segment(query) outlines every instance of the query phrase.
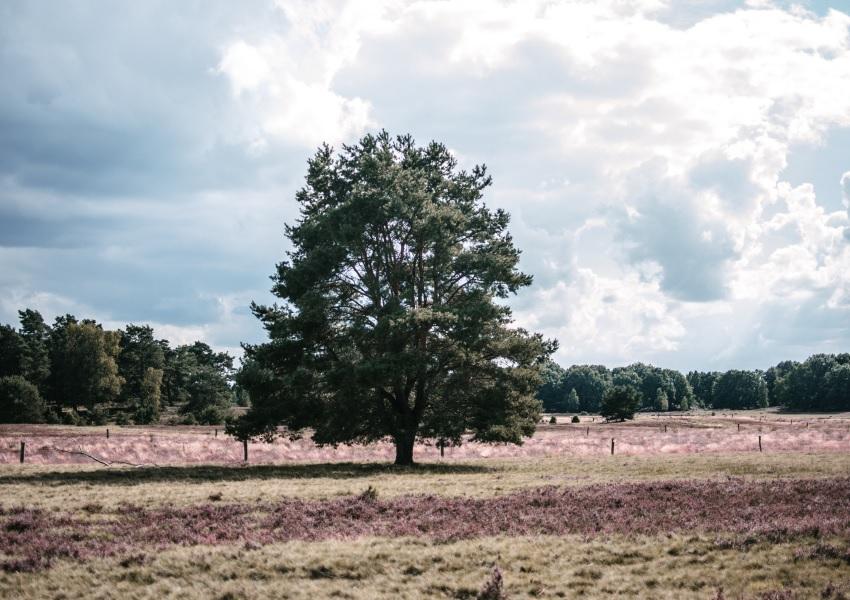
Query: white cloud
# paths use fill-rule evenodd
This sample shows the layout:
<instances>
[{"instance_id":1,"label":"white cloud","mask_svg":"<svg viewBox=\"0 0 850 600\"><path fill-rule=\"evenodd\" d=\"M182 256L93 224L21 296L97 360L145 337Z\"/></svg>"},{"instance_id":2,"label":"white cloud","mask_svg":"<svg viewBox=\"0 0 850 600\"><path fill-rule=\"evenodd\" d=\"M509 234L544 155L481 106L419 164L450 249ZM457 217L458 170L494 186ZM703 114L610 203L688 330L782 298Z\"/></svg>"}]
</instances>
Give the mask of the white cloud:
<instances>
[{"instance_id":1,"label":"white cloud","mask_svg":"<svg viewBox=\"0 0 850 600\"><path fill-rule=\"evenodd\" d=\"M309 153L320 142L349 142L376 126L445 142L465 167L487 161L496 180L487 200L513 213L512 231L523 253L523 268L535 274L535 286L513 303L522 323L560 339L565 362L651 360L674 366L766 366L767 361L849 343L850 263L848 212L823 209L812 187L782 182L790 147L818 143L832 130L850 125L850 16L834 9L822 16L779 2L743 0L735 11L716 12L728 2L681 3L658 0L596 0L507 2L447 1L318 2L282 0L252 10L242 7L181 16L157 53L149 42L162 20L140 8L128 35L104 37L86 45L92 24L76 39L38 12L23 20L7 46L29 61L16 70L5 53L0 60L15 77L5 82L0 116L17 125L0 144L0 217L15 225L0 229L0 242L22 244L41 235L51 252L17 248L0 253L4 297L23 302L71 285L67 306L96 311L116 299L96 299L123 272L155 286L152 269L161 267L165 289L181 288L180 295L161 294L163 307L142 300L132 306L179 340L197 336L229 348L258 329L242 305L259 292L284 248L279 226L297 212L292 199ZM83 283L64 272L92 261L104 272ZM850 162L841 181L845 206L850 207ZM80 140L84 161L56 140ZM86 220L66 235L57 222ZM97 82L85 79L88 64L97 66ZM203 318L183 305L192 301L205 310ZM245 281L246 264L262 275ZM178 41L196 20L184 48ZM62 309L55 298L43 306Z\"/></svg>"}]
</instances>

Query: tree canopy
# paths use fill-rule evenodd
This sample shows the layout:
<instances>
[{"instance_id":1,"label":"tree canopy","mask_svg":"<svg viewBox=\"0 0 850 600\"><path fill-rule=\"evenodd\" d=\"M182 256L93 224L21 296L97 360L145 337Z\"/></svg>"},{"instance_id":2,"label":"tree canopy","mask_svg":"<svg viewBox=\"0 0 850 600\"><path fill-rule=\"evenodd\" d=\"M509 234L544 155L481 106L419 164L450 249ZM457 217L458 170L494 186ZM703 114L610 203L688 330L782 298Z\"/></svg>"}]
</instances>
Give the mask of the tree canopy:
<instances>
[{"instance_id":1,"label":"tree canopy","mask_svg":"<svg viewBox=\"0 0 850 600\"><path fill-rule=\"evenodd\" d=\"M293 248L274 274L273 293L284 302L280 305L252 307L269 334L269 343L247 347L239 383L250 393L252 409L234 432L272 435L281 424L293 434L309 426L318 444L365 443L389 437L395 441L397 464L411 464L416 438L459 444L467 431L480 441L518 443L533 432L541 406L534 396L544 361L556 344L512 325L511 310L501 301L531 283L531 277L518 270L519 251L508 232L509 214L488 208L481 199L492 180L482 165L463 172L448 149L438 142L419 147L410 136L393 137L382 131L336 153L325 145L309 160L306 184L296 195L302 213L299 220L285 229Z\"/></svg>"},{"instance_id":2,"label":"tree canopy","mask_svg":"<svg viewBox=\"0 0 850 600\"><path fill-rule=\"evenodd\" d=\"M90 318L79 321L73 314L56 317L53 326L47 325L38 310L19 310L20 330L8 325L0 325L0 376L4 383L4 406L0 411L0 422L56 422L101 424L111 419L118 422L155 423L166 413L166 422L223 424L235 396L231 386L233 359L225 352L216 352L202 341L172 348L166 340L155 339L151 326L128 324L124 330L108 330ZM240 394L246 402L247 394Z\"/></svg>"},{"instance_id":3,"label":"tree canopy","mask_svg":"<svg viewBox=\"0 0 850 600\"><path fill-rule=\"evenodd\" d=\"M607 391L603 399L599 414L609 421L622 421L633 419L635 413L640 405L640 396L634 387L626 386L615 386Z\"/></svg>"}]
</instances>

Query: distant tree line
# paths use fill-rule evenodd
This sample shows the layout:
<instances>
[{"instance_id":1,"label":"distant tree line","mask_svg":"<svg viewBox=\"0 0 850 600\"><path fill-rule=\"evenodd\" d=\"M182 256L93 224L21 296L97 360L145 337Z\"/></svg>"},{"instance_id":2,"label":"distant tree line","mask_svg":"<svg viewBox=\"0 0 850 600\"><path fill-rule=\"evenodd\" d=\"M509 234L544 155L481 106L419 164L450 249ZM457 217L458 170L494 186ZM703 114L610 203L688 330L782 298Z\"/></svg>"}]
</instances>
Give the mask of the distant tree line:
<instances>
[{"instance_id":1,"label":"distant tree line","mask_svg":"<svg viewBox=\"0 0 850 600\"><path fill-rule=\"evenodd\" d=\"M625 387L634 390L638 403L637 410L668 411L686 410L690 408L745 409L779 406L792 410L837 411L850 409L850 353L836 354L816 354L802 362L784 361L766 370L731 370L724 372L708 372L692 371L685 375L678 371L640 363L610 369L601 365L573 365L566 370L553 361L548 361L543 374L543 383L538 389L537 396L547 412L599 412L607 396L616 388Z\"/></svg>"},{"instance_id":2,"label":"distant tree line","mask_svg":"<svg viewBox=\"0 0 850 600\"><path fill-rule=\"evenodd\" d=\"M247 403L245 395L231 384L233 373L233 358L225 352L216 352L203 342L171 347L167 340L155 338L151 326L129 324L124 329L108 330L92 319L79 320L71 314L58 317L49 326L37 310L19 310L20 328L0 324L0 422L88 424L103 424L109 422L147 424L162 422L222 424L234 403Z\"/></svg>"}]
</instances>

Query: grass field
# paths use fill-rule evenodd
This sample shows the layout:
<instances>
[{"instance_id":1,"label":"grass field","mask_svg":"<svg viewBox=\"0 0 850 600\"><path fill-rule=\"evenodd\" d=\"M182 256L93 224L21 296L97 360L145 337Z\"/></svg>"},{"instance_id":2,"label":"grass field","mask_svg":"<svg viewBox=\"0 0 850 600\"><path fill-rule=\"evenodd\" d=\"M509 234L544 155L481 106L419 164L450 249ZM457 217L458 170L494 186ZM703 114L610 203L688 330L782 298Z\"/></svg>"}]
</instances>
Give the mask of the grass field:
<instances>
[{"instance_id":1,"label":"grass field","mask_svg":"<svg viewBox=\"0 0 850 600\"><path fill-rule=\"evenodd\" d=\"M498 566L508 597L599 598L840 598L850 596L850 420L847 415L785 415L763 412L702 414L676 418L647 415L627 424L546 425L523 448L463 446L441 459L432 447L418 448L419 466L399 469L385 463L385 448L316 449L303 440L250 448L260 464L243 465L236 459L210 460L231 442L208 428L112 428L107 442L103 428L0 427L0 442L7 454L24 439L33 459L20 466L7 457L0 471L0 598L475 598ZM83 456L37 449L46 448L78 449L109 462L121 460L147 466L103 465ZM750 437L762 435L763 451L751 448ZM182 460L191 447L201 456ZM610 438L616 439L615 455L610 454Z\"/></svg>"}]
</instances>

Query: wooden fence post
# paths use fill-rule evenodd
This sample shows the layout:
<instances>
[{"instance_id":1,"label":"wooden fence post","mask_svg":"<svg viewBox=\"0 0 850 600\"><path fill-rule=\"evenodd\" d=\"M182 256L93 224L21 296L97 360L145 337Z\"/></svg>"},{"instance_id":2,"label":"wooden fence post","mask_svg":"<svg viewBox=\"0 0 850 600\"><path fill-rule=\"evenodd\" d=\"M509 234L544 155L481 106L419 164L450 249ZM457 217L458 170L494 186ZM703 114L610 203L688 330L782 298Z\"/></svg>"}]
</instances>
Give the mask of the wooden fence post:
<instances>
[{"instance_id":1,"label":"wooden fence post","mask_svg":"<svg viewBox=\"0 0 850 600\"><path fill-rule=\"evenodd\" d=\"M218 431L216 427L214 435L214 437L218 438L217 437L217 431Z\"/></svg>"},{"instance_id":2,"label":"wooden fence post","mask_svg":"<svg viewBox=\"0 0 850 600\"><path fill-rule=\"evenodd\" d=\"M762 452L762 437L760 434L758 437L759 449L759 451Z\"/></svg>"},{"instance_id":3,"label":"wooden fence post","mask_svg":"<svg viewBox=\"0 0 850 600\"><path fill-rule=\"evenodd\" d=\"M665 424L664 427L664 431L666 434L667 430L667 424Z\"/></svg>"},{"instance_id":4,"label":"wooden fence post","mask_svg":"<svg viewBox=\"0 0 850 600\"><path fill-rule=\"evenodd\" d=\"M586 436L589 436L589 427L587 427L586 432Z\"/></svg>"},{"instance_id":5,"label":"wooden fence post","mask_svg":"<svg viewBox=\"0 0 850 600\"><path fill-rule=\"evenodd\" d=\"M19 457L20 459L20 463L23 464L25 459L25 442L21 440L20 445L20 453Z\"/></svg>"},{"instance_id":6,"label":"wooden fence post","mask_svg":"<svg viewBox=\"0 0 850 600\"><path fill-rule=\"evenodd\" d=\"M611 440L611 455L614 455L615 443L615 441L613 437Z\"/></svg>"},{"instance_id":7,"label":"wooden fence post","mask_svg":"<svg viewBox=\"0 0 850 600\"><path fill-rule=\"evenodd\" d=\"M244 440L243 441L244 461L244 462L248 462L248 440L246 439Z\"/></svg>"},{"instance_id":8,"label":"wooden fence post","mask_svg":"<svg viewBox=\"0 0 850 600\"><path fill-rule=\"evenodd\" d=\"M110 435L108 427L106 430L106 438L109 439Z\"/></svg>"},{"instance_id":9,"label":"wooden fence post","mask_svg":"<svg viewBox=\"0 0 850 600\"><path fill-rule=\"evenodd\" d=\"M740 423L737 423L737 431L740 432Z\"/></svg>"}]
</instances>

